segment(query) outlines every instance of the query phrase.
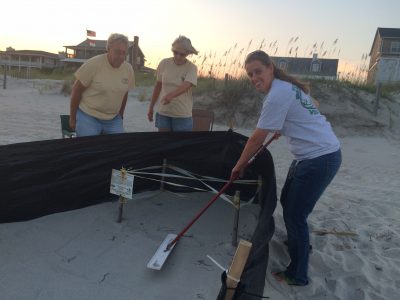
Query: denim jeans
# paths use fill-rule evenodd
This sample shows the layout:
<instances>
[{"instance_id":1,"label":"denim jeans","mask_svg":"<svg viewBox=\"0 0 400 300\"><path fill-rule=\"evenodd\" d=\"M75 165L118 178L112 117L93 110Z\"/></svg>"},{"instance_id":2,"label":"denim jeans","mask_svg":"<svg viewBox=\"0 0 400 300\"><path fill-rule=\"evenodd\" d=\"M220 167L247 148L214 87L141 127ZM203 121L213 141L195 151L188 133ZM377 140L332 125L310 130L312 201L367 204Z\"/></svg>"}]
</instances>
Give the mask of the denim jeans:
<instances>
[{"instance_id":1,"label":"denim jeans","mask_svg":"<svg viewBox=\"0 0 400 300\"><path fill-rule=\"evenodd\" d=\"M123 126L123 122L121 117L119 114L110 120L104 120L98 119L87 114L78 108L77 112L76 131L78 137L97 135L104 134L108 134L123 133L124 131Z\"/></svg>"},{"instance_id":2,"label":"denim jeans","mask_svg":"<svg viewBox=\"0 0 400 300\"><path fill-rule=\"evenodd\" d=\"M192 117L171 117L162 115L158 113L156 113L156 115L155 126L160 129L167 129L170 131L175 131L173 132L182 131L192 131L193 129L193 122Z\"/></svg>"},{"instance_id":3,"label":"denim jeans","mask_svg":"<svg viewBox=\"0 0 400 300\"><path fill-rule=\"evenodd\" d=\"M308 283L308 279L307 275L308 271L309 253L309 233L307 219L321 195L337 173L341 164L341 150L315 158L301 161L293 161L291 165L282 191L280 200L283 210L283 216L287 232L288 242L288 250L291 261L285 272L287 276L293 279L298 283L304 285Z\"/></svg>"}]
</instances>

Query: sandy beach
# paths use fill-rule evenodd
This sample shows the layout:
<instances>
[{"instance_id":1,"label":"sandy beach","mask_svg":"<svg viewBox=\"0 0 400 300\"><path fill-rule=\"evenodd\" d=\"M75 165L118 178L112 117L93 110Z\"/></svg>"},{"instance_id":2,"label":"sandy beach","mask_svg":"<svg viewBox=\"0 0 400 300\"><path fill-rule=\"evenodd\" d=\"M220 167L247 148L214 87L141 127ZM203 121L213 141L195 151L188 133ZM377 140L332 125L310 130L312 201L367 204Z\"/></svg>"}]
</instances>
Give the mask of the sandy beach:
<instances>
[{"instance_id":1,"label":"sandy beach","mask_svg":"<svg viewBox=\"0 0 400 300\"><path fill-rule=\"evenodd\" d=\"M194 193L185 196L167 192L151 194L143 193L127 204L124 222L116 224L117 202L111 202L81 209L47 216L24 222L0 224L0 298L5 300L30 299L215 299L219 290L221 270L206 256L210 255L225 267L229 266L235 249L231 246L232 207L223 200L217 202L184 237L160 272L147 269L146 264L171 228L179 231L212 194ZM400 299L400 140L396 134L388 133L384 129L372 130L368 127L357 127L357 117L367 119L369 114L353 104L348 104L344 98L336 103L326 103L320 98L322 113L341 115L341 108L351 109L353 121L342 114L342 126L333 124L334 130L339 133L343 154L343 164L337 176L319 201L309 219L312 247L309 274L311 281L307 287L290 287L275 280L269 273L285 268L289 261L287 250L283 242L287 238L279 203L274 215L277 228L270 244L269 263L264 295L274 299ZM0 90L0 145L61 138L60 114L69 114L69 98L60 93L62 81L10 79L6 90ZM154 124L148 122L146 114L148 102L138 100L143 87L139 87L129 94L124 123L126 132L155 131ZM279 194L292 158L282 137L269 147L274 160ZM241 211L240 237L249 240L257 220L258 205L248 205ZM236 128L238 132L248 136L252 130L248 128ZM213 130L228 130L225 124L216 124ZM386 120L385 108L379 116Z\"/></svg>"}]
</instances>

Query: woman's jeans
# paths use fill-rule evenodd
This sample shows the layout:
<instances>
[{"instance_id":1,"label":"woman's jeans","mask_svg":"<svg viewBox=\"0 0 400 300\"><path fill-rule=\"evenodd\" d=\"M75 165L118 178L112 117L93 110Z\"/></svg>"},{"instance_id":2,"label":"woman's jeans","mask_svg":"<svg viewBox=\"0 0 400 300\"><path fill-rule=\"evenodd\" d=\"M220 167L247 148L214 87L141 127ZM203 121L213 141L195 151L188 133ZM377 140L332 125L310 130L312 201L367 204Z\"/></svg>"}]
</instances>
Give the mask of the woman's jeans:
<instances>
[{"instance_id":1,"label":"woman's jeans","mask_svg":"<svg viewBox=\"0 0 400 300\"><path fill-rule=\"evenodd\" d=\"M108 134L123 133L124 131L123 126L123 122L121 117L119 114L110 120L101 120L91 116L87 114L78 108L77 112L76 131L78 137L86 136L90 136L104 134Z\"/></svg>"},{"instance_id":2,"label":"woman's jeans","mask_svg":"<svg viewBox=\"0 0 400 300\"><path fill-rule=\"evenodd\" d=\"M156 115L155 126L160 129L164 129L170 131L178 132L179 131L192 131L193 129L193 122L192 117L171 117L162 115L157 112Z\"/></svg>"},{"instance_id":3,"label":"woman's jeans","mask_svg":"<svg viewBox=\"0 0 400 300\"><path fill-rule=\"evenodd\" d=\"M339 169L342 160L340 148L338 151L312 159L300 161L293 161L291 165L282 191L280 200L283 210L283 217L287 231L288 243L288 249L291 261L286 271L286 275L293 279L299 284L307 284L308 280L307 275L308 271L309 253L309 234L307 220L308 216L312 211L316 203Z\"/></svg>"}]
</instances>

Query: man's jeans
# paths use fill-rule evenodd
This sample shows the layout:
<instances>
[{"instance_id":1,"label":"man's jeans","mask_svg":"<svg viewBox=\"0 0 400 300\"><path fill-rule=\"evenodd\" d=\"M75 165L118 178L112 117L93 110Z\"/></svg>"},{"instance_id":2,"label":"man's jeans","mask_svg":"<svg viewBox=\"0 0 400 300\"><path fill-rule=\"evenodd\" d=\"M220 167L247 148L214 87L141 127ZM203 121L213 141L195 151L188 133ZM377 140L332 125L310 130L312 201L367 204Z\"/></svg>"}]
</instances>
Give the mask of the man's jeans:
<instances>
[{"instance_id":1,"label":"man's jeans","mask_svg":"<svg viewBox=\"0 0 400 300\"><path fill-rule=\"evenodd\" d=\"M309 234L307 220L308 216L312 211L316 203L324 191L336 174L341 164L341 150L312 159L300 161L293 161L289 170L284 187L283 187L280 201L283 208L283 216L287 230L288 244L288 249L291 261L285 273L299 284L307 284L308 280L307 276L309 257Z\"/></svg>"},{"instance_id":2,"label":"man's jeans","mask_svg":"<svg viewBox=\"0 0 400 300\"><path fill-rule=\"evenodd\" d=\"M108 134L123 133L124 131L123 126L123 122L121 117L119 114L110 120L101 120L91 116L87 114L78 108L77 112L76 131L78 137L104 134Z\"/></svg>"}]
</instances>

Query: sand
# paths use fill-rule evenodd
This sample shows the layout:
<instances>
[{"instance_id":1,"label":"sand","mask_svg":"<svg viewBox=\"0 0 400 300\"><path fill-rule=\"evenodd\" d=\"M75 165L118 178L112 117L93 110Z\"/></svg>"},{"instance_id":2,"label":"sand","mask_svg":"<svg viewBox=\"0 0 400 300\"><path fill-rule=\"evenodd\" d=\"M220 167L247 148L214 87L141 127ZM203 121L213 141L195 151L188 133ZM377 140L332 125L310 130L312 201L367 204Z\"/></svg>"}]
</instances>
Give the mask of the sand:
<instances>
[{"instance_id":1,"label":"sand","mask_svg":"<svg viewBox=\"0 0 400 300\"><path fill-rule=\"evenodd\" d=\"M0 299L215 299L220 286L219 277L222 271L206 257L210 255L225 267L229 266L234 249L231 245L232 207L222 200L216 202L177 245L161 271L146 269L146 263L171 229L179 231L191 219L198 208L213 195L206 193L196 193L182 196L168 193L140 194L126 205L125 218L121 224L115 223L118 203L107 203L68 212L51 215L25 222L0 224ZM285 244L285 232L280 204L275 211L276 230L270 245L269 265L264 294L272 299L398 299L400 295L400 141L392 134L382 134L382 130L366 132L366 128L352 127L351 119L346 119L346 127L336 123L343 149L343 164L338 174L319 201L309 219L313 251L310 258L310 285L306 287L290 287L275 280L269 272L283 269L289 260ZM22 142L61 138L59 114L68 114L69 98L59 93L61 82L51 81L9 79L7 90L0 90L0 145ZM144 87L130 92L124 121L126 131L154 131L154 124L147 122L146 115L148 102L139 102L138 97ZM278 192L282 186L291 160L284 138L270 145L276 168ZM251 205L242 210L240 236L248 240L255 225L258 207ZM356 120L358 112L364 116L366 112L352 104L352 115ZM338 103L329 103L339 114L343 99ZM248 135L252 130L242 128L236 130ZM226 130L225 125L217 125L215 129Z\"/></svg>"}]
</instances>

